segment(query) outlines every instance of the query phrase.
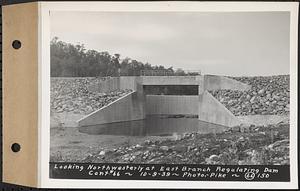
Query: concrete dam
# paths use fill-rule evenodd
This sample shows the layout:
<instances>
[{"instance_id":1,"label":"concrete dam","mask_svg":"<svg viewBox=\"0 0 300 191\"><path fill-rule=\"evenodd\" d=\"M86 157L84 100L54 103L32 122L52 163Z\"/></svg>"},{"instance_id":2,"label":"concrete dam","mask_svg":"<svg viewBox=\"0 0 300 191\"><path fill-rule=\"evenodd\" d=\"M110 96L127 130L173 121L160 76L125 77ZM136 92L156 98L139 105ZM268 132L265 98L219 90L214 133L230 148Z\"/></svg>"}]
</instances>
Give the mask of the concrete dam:
<instances>
[{"instance_id":1,"label":"concrete dam","mask_svg":"<svg viewBox=\"0 0 300 191\"><path fill-rule=\"evenodd\" d=\"M98 125L111 123L132 121L145 119L147 115L197 115L199 120L210 123L230 127L235 126L241 123L228 109L208 92L212 90L225 89L244 91L252 88L248 85L226 77L213 75L199 75L195 76L124 76L108 78L100 83L89 87L89 91L104 92L129 89L134 91L97 110L77 121L80 127ZM148 92L149 87L159 87L163 88L172 87L183 87L195 87L197 91L192 93L194 95L154 95Z\"/></svg>"}]
</instances>

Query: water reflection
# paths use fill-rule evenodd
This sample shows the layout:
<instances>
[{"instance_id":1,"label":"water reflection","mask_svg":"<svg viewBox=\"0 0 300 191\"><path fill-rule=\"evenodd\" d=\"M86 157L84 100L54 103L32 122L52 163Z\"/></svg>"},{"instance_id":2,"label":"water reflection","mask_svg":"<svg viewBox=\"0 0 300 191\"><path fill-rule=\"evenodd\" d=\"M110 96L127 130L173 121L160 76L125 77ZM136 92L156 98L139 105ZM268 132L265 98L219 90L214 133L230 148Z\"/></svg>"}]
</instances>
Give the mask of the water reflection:
<instances>
[{"instance_id":1,"label":"water reflection","mask_svg":"<svg viewBox=\"0 0 300 191\"><path fill-rule=\"evenodd\" d=\"M227 127L222 126L201 121L196 118L189 118L183 117L177 118L173 118L162 116L157 116L153 115L151 116L147 116L146 119L142 120L124 122L120 122L107 124L97 125L91 126L79 127L79 131L83 133L91 134L95 135L99 134L104 135L114 135L137 136L170 136L176 134L183 134L189 132L196 132L205 134L208 133L216 133L224 131Z\"/></svg>"}]
</instances>

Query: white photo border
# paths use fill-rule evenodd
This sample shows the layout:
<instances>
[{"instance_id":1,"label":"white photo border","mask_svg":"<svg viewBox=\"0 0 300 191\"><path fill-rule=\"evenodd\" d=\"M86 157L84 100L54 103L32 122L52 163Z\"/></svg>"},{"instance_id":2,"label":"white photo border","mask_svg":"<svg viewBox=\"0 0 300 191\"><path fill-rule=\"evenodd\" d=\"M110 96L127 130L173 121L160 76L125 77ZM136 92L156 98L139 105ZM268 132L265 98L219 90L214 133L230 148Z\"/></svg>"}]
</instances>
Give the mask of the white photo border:
<instances>
[{"instance_id":1,"label":"white photo border","mask_svg":"<svg viewBox=\"0 0 300 191\"><path fill-rule=\"evenodd\" d=\"M38 119L39 131L39 163L38 174L39 179L38 183L39 187L48 188L221 188L226 189L230 188L235 189L249 188L256 189L288 189L297 188L298 184L298 171L297 156L298 152L297 143L297 134L297 115L298 109L297 90L298 88L297 75L298 31L298 2L174 2L166 1L164 2L38 2L39 6L39 69L39 80L38 84L39 88L39 115ZM49 179L50 137L50 15L51 11L92 11L135 12L184 11L215 12L257 12L286 11L290 12L290 106L290 178L291 182L255 182L221 181L177 181L133 180L95 180L61 179Z\"/></svg>"}]
</instances>

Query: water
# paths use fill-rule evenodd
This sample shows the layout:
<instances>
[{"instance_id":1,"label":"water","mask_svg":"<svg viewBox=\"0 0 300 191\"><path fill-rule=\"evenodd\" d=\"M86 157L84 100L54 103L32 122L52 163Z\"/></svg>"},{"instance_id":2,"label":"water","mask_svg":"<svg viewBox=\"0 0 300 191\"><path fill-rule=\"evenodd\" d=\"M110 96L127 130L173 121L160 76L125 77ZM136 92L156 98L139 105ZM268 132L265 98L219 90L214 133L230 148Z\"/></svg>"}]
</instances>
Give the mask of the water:
<instances>
[{"instance_id":1,"label":"water","mask_svg":"<svg viewBox=\"0 0 300 191\"><path fill-rule=\"evenodd\" d=\"M206 134L209 133L218 133L224 131L227 127L222 126L201 121L196 118L178 117L180 118L172 118L164 116L147 116L146 119L133 121L112 123L92 126L79 127L79 132L95 135L109 135L140 136L170 136L176 134L181 134L195 132Z\"/></svg>"}]
</instances>

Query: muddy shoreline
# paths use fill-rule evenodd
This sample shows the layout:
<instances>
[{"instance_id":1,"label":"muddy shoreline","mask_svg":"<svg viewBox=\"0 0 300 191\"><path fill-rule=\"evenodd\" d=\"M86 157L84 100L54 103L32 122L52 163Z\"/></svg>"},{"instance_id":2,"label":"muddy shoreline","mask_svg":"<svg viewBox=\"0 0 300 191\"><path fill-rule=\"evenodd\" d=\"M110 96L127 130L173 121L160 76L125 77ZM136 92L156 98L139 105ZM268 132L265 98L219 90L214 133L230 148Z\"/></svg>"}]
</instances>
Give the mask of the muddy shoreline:
<instances>
[{"instance_id":1,"label":"muddy shoreline","mask_svg":"<svg viewBox=\"0 0 300 191\"><path fill-rule=\"evenodd\" d=\"M144 163L171 163L222 164L242 164L246 163L261 164L289 164L288 152L289 154L289 124L287 115L279 116L243 116L239 118L252 123L254 120L257 124L248 125L246 129L242 126L229 129L225 132L204 134L194 133L186 133L182 135L170 136L126 136L104 135L91 135L79 132L78 127L53 127L50 129L51 135L50 162L94 162L98 163L105 162L121 162ZM272 144L279 145L279 151L275 151L270 150ZM231 153L228 157L226 153ZM274 152L278 157L274 157ZM271 156L267 159L270 154Z\"/></svg>"}]
</instances>

